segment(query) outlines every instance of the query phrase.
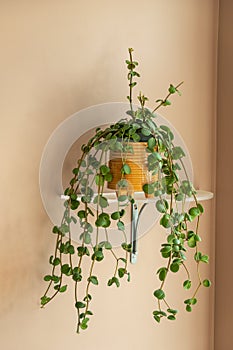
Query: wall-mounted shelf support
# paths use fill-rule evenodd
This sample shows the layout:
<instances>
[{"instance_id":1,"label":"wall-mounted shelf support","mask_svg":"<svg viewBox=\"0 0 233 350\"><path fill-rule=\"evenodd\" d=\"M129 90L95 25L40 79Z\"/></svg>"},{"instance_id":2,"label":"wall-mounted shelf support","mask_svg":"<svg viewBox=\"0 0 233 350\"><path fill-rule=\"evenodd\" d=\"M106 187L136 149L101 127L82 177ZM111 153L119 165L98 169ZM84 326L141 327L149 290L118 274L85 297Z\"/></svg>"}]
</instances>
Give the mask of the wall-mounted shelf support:
<instances>
[{"instance_id":1,"label":"wall-mounted shelf support","mask_svg":"<svg viewBox=\"0 0 233 350\"><path fill-rule=\"evenodd\" d=\"M151 203L152 204L158 200L155 198L145 198L144 192L134 192L134 203L130 204L131 216L130 237L131 245L132 249L130 257L130 262L134 265L137 261L138 251L137 246L138 248L138 225L142 212L147 205ZM211 192L201 190L197 190L196 195L197 200L200 201L208 200L213 198L213 193ZM109 202L116 203L118 199L115 192L104 193L104 196L107 197ZM62 195L59 197L63 200L68 200L70 196ZM193 197L187 197L186 200L188 202L192 202L194 201ZM140 210L139 209L139 204L142 203Z\"/></svg>"},{"instance_id":2,"label":"wall-mounted shelf support","mask_svg":"<svg viewBox=\"0 0 233 350\"><path fill-rule=\"evenodd\" d=\"M130 261L132 264L136 263L137 259L137 253L138 255L137 248L138 239L137 236L137 228L139 216L138 209L138 205L135 201L132 205L131 203L131 243L132 251L131 249Z\"/></svg>"}]
</instances>

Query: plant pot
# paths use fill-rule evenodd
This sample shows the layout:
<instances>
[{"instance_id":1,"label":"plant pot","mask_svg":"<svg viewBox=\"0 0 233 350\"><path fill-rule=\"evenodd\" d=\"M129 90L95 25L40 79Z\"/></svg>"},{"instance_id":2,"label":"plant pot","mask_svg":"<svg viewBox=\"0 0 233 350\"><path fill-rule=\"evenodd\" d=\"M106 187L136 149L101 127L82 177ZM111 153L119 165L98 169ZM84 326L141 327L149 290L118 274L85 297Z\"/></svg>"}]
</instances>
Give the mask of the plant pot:
<instances>
[{"instance_id":1,"label":"plant pot","mask_svg":"<svg viewBox=\"0 0 233 350\"><path fill-rule=\"evenodd\" d=\"M129 144L133 148L133 153L123 153L119 151L110 151L109 159L109 167L113 176L112 181L107 184L109 189L117 190L118 185L119 181L123 178L127 180L132 188L133 192L143 192L143 185L146 184L151 183L157 180L157 175L152 175L151 171L148 170L147 161L148 154L146 151L147 146L147 142L133 142ZM121 170L124 163L126 163L130 166L131 172L130 174L122 174ZM150 197L151 195L146 194L146 197Z\"/></svg>"}]
</instances>

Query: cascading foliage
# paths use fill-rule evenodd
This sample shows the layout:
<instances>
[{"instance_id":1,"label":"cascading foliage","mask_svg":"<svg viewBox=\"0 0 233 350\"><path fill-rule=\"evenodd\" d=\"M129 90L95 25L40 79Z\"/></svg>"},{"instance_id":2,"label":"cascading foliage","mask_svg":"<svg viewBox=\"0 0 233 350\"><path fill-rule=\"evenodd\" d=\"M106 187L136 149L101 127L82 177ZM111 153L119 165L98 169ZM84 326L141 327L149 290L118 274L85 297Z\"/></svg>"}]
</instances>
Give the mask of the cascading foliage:
<instances>
[{"instance_id":1,"label":"cascading foliage","mask_svg":"<svg viewBox=\"0 0 233 350\"><path fill-rule=\"evenodd\" d=\"M125 177L131 173L131 168L127 162L133 151L132 142L146 141L147 161L148 169L152 175L156 175L156 180L143 185L144 194L156 197L155 208L161 215L160 224L165 230L165 241L159 249L159 253L163 257L164 265L158 268L157 273L159 282L154 293L156 308L153 312L154 321L160 322L161 318L176 320L177 311L170 303L166 296L166 282L170 275L182 271L184 277L183 288L189 291L190 295L184 302L188 313L197 302L197 294L201 286L209 287L211 283L208 279L202 279L200 272L200 265L208 262L209 258L198 250L201 239L199 232L199 222L204 210L201 204L197 201L195 190L186 173L183 161L185 154L181 147L175 145L173 133L166 125L156 125L156 110L161 107L170 105L170 96L179 93L181 83L176 86L170 84L167 96L163 99L158 99L156 108L152 111L146 108L145 103L149 99L140 92L138 99L140 106L134 111L132 92L136 83L135 78L141 77L136 70L138 63L132 59L133 49L129 49L129 60L126 60L128 70L129 92L129 105L128 118L124 118L104 129L97 128L94 135L81 149L82 153L81 157L77 162L69 186L64 193L70 198L64 202L64 213L60 226L54 226L52 231L56 236L55 249L49 260L51 272L43 278L48 284L47 289L41 299L42 308L56 297L55 296L67 290L66 278L72 279L74 287L74 304L77 314L77 332L87 329L90 318L93 314L90 308L92 297L92 292L99 283L98 277L95 272L95 265L104 260L109 253L115 261L115 267L113 273L106 282L108 286L120 287L120 279L125 278L130 282L129 261L131 246L126 234L126 212L134 200L132 192L125 192L128 182ZM117 211L109 212L109 200L104 191L113 177L108 162L108 151L121 152L122 161L121 178L118 184ZM113 225L117 228L122 238L122 254L116 253L111 244L109 238L108 230ZM197 284L193 287L187 260L187 249L193 251L193 261L197 268ZM187 197L193 197L194 206L187 210L185 204ZM72 242L71 230L77 232L78 244ZM181 169L186 175L186 179L181 179L180 174ZM84 295L80 294L80 284L84 285Z\"/></svg>"}]
</instances>

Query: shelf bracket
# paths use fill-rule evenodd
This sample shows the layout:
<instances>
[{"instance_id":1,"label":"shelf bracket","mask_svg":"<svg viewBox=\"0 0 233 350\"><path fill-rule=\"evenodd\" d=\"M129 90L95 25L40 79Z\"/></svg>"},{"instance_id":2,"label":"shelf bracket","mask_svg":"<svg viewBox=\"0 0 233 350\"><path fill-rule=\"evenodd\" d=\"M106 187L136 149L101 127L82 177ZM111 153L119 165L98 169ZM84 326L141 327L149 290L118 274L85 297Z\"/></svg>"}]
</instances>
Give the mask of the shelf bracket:
<instances>
[{"instance_id":1,"label":"shelf bracket","mask_svg":"<svg viewBox=\"0 0 233 350\"><path fill-rule=\"evenodd\" d=\"M137 251L138 241L138 223L142 212L147 205L149 203L144 203L141 207L139 211L138 209L138 205L136 201L132 204L131 205L131 244L132 248L130 258L130 262L134 265L137 261L138 249Z\"/></svg>"},{"instance_id":2,"label":"shelf bracket","mask_svg":"<svg viewBox=\"0 0 233 350\"><path fill-rule=\"evenodd\" d=\"M137 253L138 255L137 249L138 239L137 235L138 217L139 216L138 209L138 205L136 201L135 202L131 204L131 249L130 262L133 264L135 264L137 260Z\"/></svg>"}]
</instances>

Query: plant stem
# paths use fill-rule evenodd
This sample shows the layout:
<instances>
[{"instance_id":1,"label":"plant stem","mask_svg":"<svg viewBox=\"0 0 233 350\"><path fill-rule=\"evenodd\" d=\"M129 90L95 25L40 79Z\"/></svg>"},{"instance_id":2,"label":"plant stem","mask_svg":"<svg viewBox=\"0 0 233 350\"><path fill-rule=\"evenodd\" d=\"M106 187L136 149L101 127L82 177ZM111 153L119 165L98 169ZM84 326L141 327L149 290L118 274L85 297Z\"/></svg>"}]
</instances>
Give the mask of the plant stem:
<instances>
[{"instance_id":1,"label":"plant stem","mask_svg":"<svg viewBox=\"0 0 233 350\"><path fill-rule=\"evenodd\" d=\"M152 112L153 113L157 110L162 106L163 106L164 102L170 97L171 93L167 94L167 95L160 103L157 107L156 106ZM178 84L175 88L175 89L179 89L177 88L179 87L184 83L182 82Z\"/></svg>"}]
</instances>

